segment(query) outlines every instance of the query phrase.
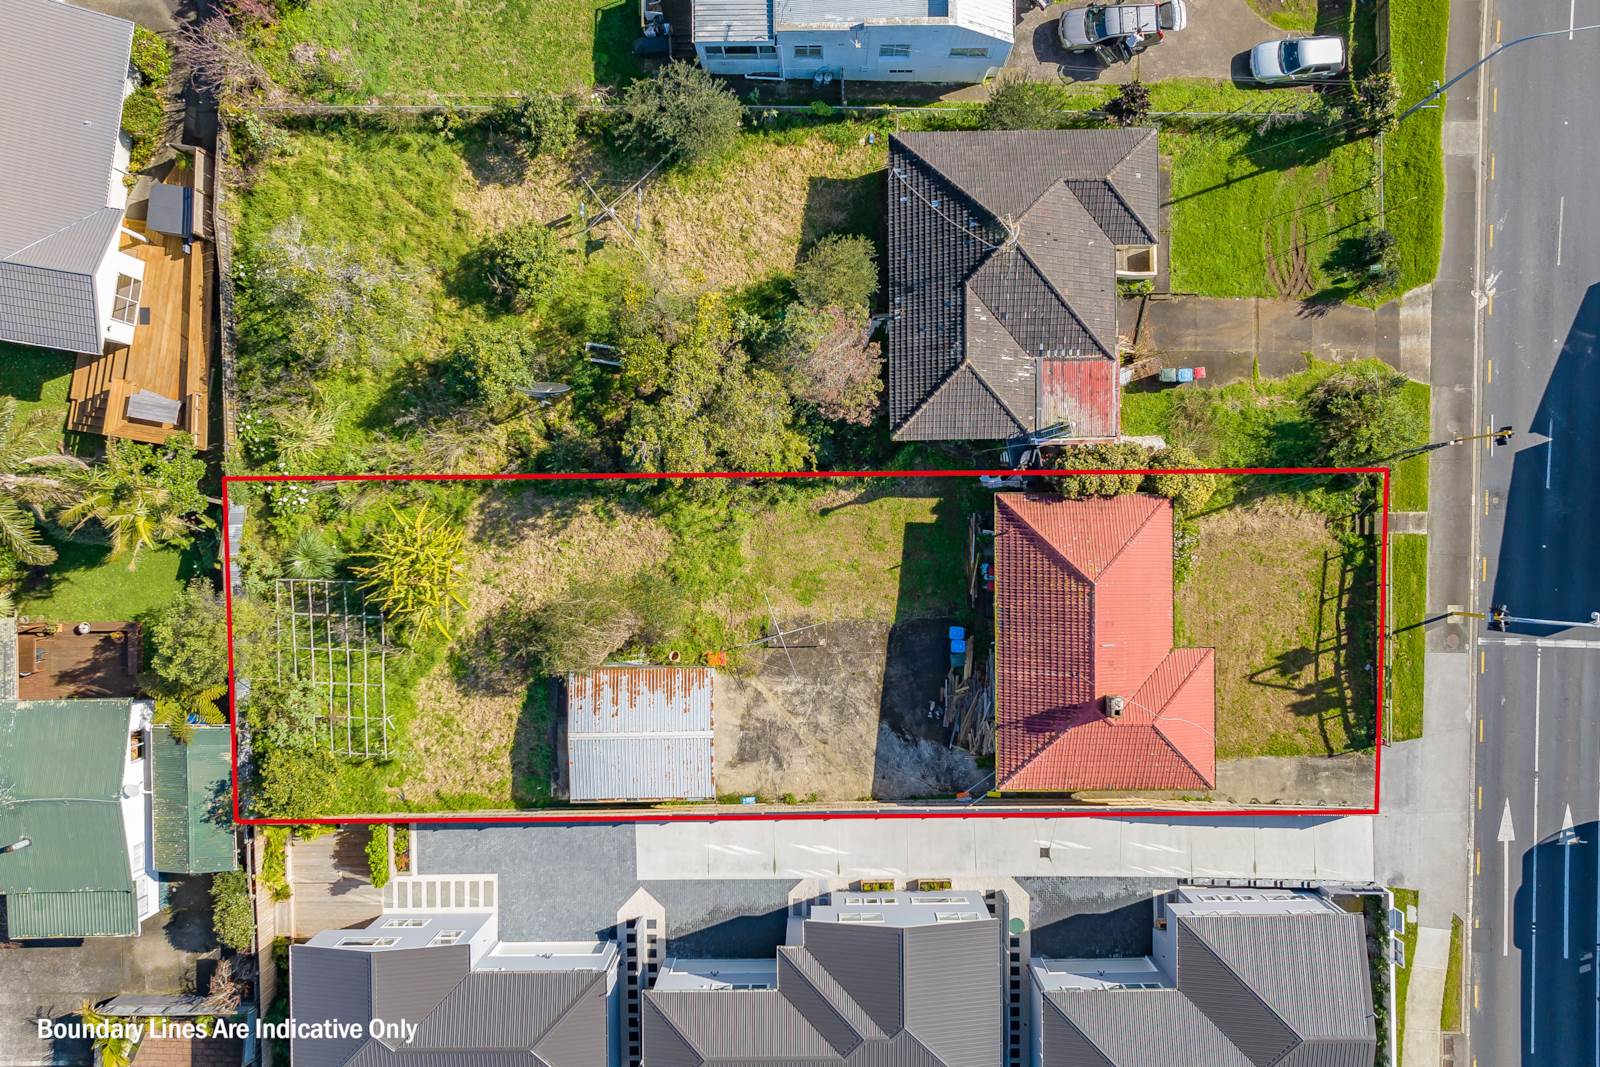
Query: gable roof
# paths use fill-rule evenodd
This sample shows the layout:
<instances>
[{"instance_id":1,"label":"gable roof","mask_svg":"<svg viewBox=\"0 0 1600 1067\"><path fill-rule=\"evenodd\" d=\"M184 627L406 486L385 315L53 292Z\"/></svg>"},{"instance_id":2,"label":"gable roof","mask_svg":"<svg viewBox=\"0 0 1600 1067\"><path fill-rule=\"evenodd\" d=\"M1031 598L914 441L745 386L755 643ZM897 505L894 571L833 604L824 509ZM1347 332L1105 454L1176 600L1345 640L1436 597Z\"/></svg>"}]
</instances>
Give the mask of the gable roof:
<instances>
[{"instance_id":1,"label":"gable roof","mask_svg":"<svg viewBox=\"0 0 1600 1067\"><path fill-rule=\"evenodd\" d=\"M1251 1061L1178 989L1096 989L1053 991L1043 997L1043 1067L1066 1065L1089 1067L1167 1067L1181 1063L1203 1064L1207 1067L1252 1067Z\"/></svg>"},{"instance_id":2,"label":"gable roof","mask_svg":"<svg viewBox=\"0 0 1600 1067\"><path fill-rule=\"evenodd\" d=\"M0 109L0 186L9 192L0 202L0 339L94 354L101 351L92 275L114 239L122 218L121 176L115 171L133 30L133 23L55 0L9 0L0 10L0 97L16 105Z\"/></svg>"},{"instance_id":3,"label":"gable roof","mask_svg":"<svg viewBox=\"0 0 1600 1067\"><path fill-rule=\"evenodd\" d=\"M715 672L709 668L635 667L607 667L567 677L569 794L572 801L643 801L673 799L707 799L715 796L713 730Z\"/></svg>"},{"instance_id":4,"label":"gable roof","mask_svg":"<svg viewBox=\"0 0 1600 1067\"><path fill-rule=\"evenodd\" d=\"M1210 789L1214 782L1214 658L1211 649L1173 649L1172 513L1169 501L1143 494L1072 501L1053 496L998 494L995 502L997 789L1015 792L1132 789ZM1104 713L1107 697L1122 697L1125 707L1117 719Z\"/></svg>"},{"instance_id":5,"label":"gable roof","mask_svg":"<svg viewBox=\"0 0 1600 1067\"><path fill-rule=\"evenodd\" d=\"M902 134L891 137L889 171L889 294L895 321L889 342L890 420L896 439L988 439L1010 435L1009 421L1028 431L1065 423L1072 438L1107 438L1119 433L1116 345L1116 245L1156 243L1158 153L1154 129L1054 131L974 131ZM1069 373L1049 373L1053 364L1081 364Z\"/></svg>"},{"instance_id":6,"label":"gable roof","mask_svg":"<svg viewBox=\"0 0 1600 1067\"><path fill-rule=\"evenodd\" d=\"M237 868L237 847L231 815L231 732L224 726L196 726L186 744L177 740L166 726L156 726L150 730L153 819L153 855L155 870L168 873L212 873Z\"/></svg>"},{"instance_id":7,"label":"gable roof","mask_svg":"<svg viewBox=\"0 0 1600 1067\"><path fill-rule=\"evenodd\" d=\"M469 1063L477 1067L587 1067L610 1058L606 970L472 971L469 945L374 951L303 945L291 947L291 1012L296 1018L364 1022L372 1018L412 1021L418 1027L410 1041L402 1044L375 1038L296 1038L291 1049L294 1062L305 1067L419 1067L423 1065Z\"/></svg>"},{"instance_id":8,"label":"gable roof","mask_svg":"<svg viewBox=\"0 0 1600 1067\"><path fill-rule=\"evenodd\" d=\"M32 839L28 849L0 854L0 894L5 894L9 934L17 938L132 936L139 932L120 793L128 752L132 703L126 698L49 701L0 701L0 790L9 800L0 806L0 840Z\"/></svg>"},{"instance_id":9,"label":"gable roof","mask_svg":"<svg viewBox=\"0 0 1600 1067\"><path fill-rule=\"evenodd\" d=\"M643 1045L648 1063L665 1067L730 1067L754 1062L868 1065L878 1067L999 1067L1002 1055L1001 952L997 919L914 926L872 926L807 920L803 946L780 947L777 990L647 991L643 999Z\"/></svg>"}]
</instances>

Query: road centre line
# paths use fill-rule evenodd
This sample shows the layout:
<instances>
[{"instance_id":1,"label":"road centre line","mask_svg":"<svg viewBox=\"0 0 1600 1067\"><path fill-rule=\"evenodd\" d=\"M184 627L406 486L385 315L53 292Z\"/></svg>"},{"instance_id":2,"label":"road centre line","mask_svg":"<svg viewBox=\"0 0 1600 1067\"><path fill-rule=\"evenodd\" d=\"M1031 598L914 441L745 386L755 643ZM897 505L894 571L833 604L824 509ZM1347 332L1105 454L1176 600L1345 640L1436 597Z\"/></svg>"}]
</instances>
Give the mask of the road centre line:
<instances>
[{"instance_id":1,"label":"road centre line","mask_svg":"<svg viewBox=\"0 0 1600 1067\"><path fill-rule=\"evenodd\" d=\"M1564 227L1564 195L1559 198L1558 209L1558 225L1556 239L1556 255L1555 259L1557 268L1562 265L1562 250Z\"/></svg>"},{"instance_id":2,"label":"road centre line","mask_svg":"<svg viewBox=\"0 0 1600 1067\"><path fill-rule=\"evenodd\" d=\"M1541 648L1591 649L1600 649L1600 640L1545 638L1503 637L1491 634L1479 634L1478 641L1483 645L1520 646L1525 645Z\"/></svg>"}]
</instances>

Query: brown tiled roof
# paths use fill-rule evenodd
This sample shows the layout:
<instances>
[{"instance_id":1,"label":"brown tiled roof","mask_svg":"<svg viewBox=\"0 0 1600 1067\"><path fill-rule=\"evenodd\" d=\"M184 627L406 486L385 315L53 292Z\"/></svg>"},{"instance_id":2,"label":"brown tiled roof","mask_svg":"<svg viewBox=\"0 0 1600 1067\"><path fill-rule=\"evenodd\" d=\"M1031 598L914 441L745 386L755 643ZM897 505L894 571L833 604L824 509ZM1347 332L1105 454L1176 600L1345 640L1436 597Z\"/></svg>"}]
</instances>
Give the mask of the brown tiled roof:
<instances>
[{"instance_id":1,"label":"brown tiled roof","mask_svg":"<svg viewBox=\"0 0 1600 1067\"><path fill-rule=\"evenodd\" d=\"M1071 438L1115 437L1119 427L1116 381L1116 245L1155 242L1157 146L1154 130L975 131L897 135L891 139L889 178L889 252L890 310L896 315L889 341L890 421L897 439L990 439L1065 423ZM1047 403L1038 394L1048 363L1086 360L1098 369L1056 376L1056 396Z\"/></svg>"},{"instance_id":2,"label":"brown tiled roof","mask_svg":"<svg viewBox=\"0 0 1600 1067\"><path fill-rule=\"evenodd\" d=\"M1172 506L1163 499L1141 495L1073 501L1053 496L1000 495L996 498L997 788L1014 792L1113 789L1209 789L1214 784L1214 657L1210 649L1172 649ZM1105 699L1114 695L1125 700L1120 718L1105 715Z\"/></svg>"}]
</instances>

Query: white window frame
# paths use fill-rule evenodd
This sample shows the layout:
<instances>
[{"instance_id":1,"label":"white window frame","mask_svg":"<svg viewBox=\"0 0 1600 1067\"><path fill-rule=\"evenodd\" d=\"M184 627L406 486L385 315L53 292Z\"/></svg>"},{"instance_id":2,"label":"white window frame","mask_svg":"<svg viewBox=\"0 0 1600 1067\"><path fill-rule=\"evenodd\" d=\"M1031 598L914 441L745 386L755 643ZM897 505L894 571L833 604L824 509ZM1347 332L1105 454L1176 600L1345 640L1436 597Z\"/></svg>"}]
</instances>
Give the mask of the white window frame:
<instances>
[{"instance_id":1,"label":"white window frame","mask_svg":"<svg viewBox=\"0 0 1600 1067\"><path fill-rule=\"evenodd\" d=\"M911 54L911 44L881 44L879 48L879 58L909 58Z\"/></svg>"},{"instance_id":2,"label":"white window frame","mask_svg":"<svg viewBox=\"0 0 1600 1067\"><path fill-rule=\"evenodd\" d=\"M952 47L949 52L951 58L986 58L989 54L989 49L985 47Z\"/></svg>"},{"instance_id":3,"label":"white window frame","mask_svg":"<svg viewBox=\"0 0 1600 1067\"><path fill-rule=\"evenodd\" d=\"M118 323L131 326L137 325L138 311L142 294L142 280L128 275L118 274L115 287L111 314L111 318Z\"/></svg>"},{"instance_id":4,"label":"white window frame","mask_svg":"<svg viewBox=\"0 0 1600 1067\"><path fill-rule=\"evenodd\" d=\"M441 930L430 942L428 946L455 945L465 936L465 930Z\"/></svg>"},{"instance_id":5,"label":"white window frame","mask_svg":"<svg viewBox=\"0 0 1600 1067\"><path fill-rule=\"evenodd\" d=\"M418 918L389 918L383 924L383 928L412 929L425 928L430 920Z\"/></svg>"},{"instance_id":6,"label":"white window frame","mask_svg":"<svg viewBox=\"0 0 1600 1067\"><path fill-rule=\"evenodd\" d=\"M819 44L795 44L793 48L793 59L821 59L823 55L823 46Z\"/></svg>"},{"instance_id":7,"label":"white window frame","mask_svg":"<svg viewBox=\"0 0 1600 1067\"><path fill-rule=\"evenodd\" d=\"M398 938L390 937L354 936L340 939L336 946L343 947L386 948L398 944Z\"/></svg>"},{"instance_id":8,"label":"white window frame","mask_svg":"<svg viewBox=\"0 0 1600 1067\"><path fill-rule=\"evenodd\" d=\"M881 912L841 912L838 916L838 922L843 923L866 924L881 924L885 920Z\"/></svg>"}]
</instances>

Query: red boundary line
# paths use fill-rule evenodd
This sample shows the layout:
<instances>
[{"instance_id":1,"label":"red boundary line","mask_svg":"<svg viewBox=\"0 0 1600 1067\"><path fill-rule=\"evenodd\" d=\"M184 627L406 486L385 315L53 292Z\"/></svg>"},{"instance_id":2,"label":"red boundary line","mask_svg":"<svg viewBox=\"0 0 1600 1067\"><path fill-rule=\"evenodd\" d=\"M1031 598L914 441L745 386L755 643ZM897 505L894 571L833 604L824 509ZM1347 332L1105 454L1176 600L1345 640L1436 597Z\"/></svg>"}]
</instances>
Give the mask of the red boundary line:
<instances>
[{"instance_id":1,"label":"red boundary line","mask_svg":"<svg viewBox=\"0 0 1600 1067\"><path fill-rule=\"evenodd\" d=\"M1379 814L1384 736L1383 701L1387 631L1388 545L1391 473L1387 467L1286 467L1282 468L1084 469L1052 468L1026 471L1027 476L1054 476L1078 474L1205 474L1250 475L1374 474L1382 476L1382 496L1378 599L1378 635L1375 691L1374 799L1371 808L1256 808L1181 810L1082 808L1002 810L978 807L961 810L755 812L688 812L677 814L659 809L586 813L577 808L556 812L477 813L419 818L402 813L384 816L295 818L242 818L238 766L238 715L234 665L231 548L227 517L229 485L267 482L450 481L655 481L703 478L742 479L913 478L1007 476L1022 473L1013 469L964 469L790 472L544 473L514 474L452 473L414 474L342 474L224 475L221 486L223 575L226 620L231 748L233 822L246 826L351 825L417 824L422 825L639 823L782 820L1004 818L1190 818L1333 817Z\"/></svg>"}]
</instances>

